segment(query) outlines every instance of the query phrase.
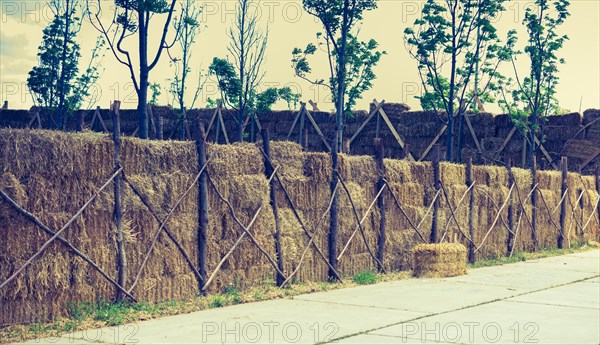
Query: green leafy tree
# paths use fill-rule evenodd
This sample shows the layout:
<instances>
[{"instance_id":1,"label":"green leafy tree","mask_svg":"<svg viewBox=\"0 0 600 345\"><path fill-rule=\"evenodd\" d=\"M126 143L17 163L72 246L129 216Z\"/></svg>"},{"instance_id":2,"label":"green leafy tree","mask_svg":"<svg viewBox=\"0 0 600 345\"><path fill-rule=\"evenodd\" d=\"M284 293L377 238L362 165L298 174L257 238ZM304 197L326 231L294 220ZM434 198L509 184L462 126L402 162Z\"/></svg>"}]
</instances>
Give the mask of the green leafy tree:
<instances>
[{"instance_id":1,"label":"green leafy tree","mask_svg":"<svg viewBox=\"0 0 600 345\"><path fill-rule=\"evenodd\" d=\"M88 64L84 71L79 72L79 64L81 56L79 43L75 40L81 28L81 3L76 0L52 0L49 7L53 12L54 16L51 22L43 31L43 41L38 51L39 63L29 73L27 84L36 105L43 107L50 111L57 129L64 128L66 121L73 111L81 107L86 100L93 101L90 97L90 89L99 76L98 65L102 58L102 48L104 43L101 38L97 41Z\"/></svg>"},{"instance_id":2,"label":"green leafy tree","mask_svg":"<svg viewBox=\"0 0 600 345\"><path fill-rule=\"evenodd\" d=\"M158 104L158 100L159 98L162 93L161 89L161 85L158 83L149 83L149 88L151 92L151 97L149 101L148 100L148 104L152 105L156 105Z\"/></svg>"},{"instance_id":3,"label":"green leafy tree","mask_svg":"<svg viewBox=\"0 0 600 345\"><path fill-rule=\"evenodd\" d=\"M358 99L361 99L364 92L372 88L372 81L377 79L373 69L378 63L386 51L377 51L378 43L372 39L368 41L359 41L354 35L349 34L347 39L346 54L346 61L347 69L345 81L344 110L343 108L344 119L352 115L352 111ZM292 65L296 76L314 85L320 85L326 87L331 93L332 100L337 103L337 83L338 75L330 68L331 74L327 82L322 79L309 79L312 70L309 59L309 57L315 55L317 48L314 44L310 43L305 49L295 48L292 53ZM328 50L329 66L335 66L338 62L338 55ZM319 46L327 46L326 38L320 33L317 33L317 39Z\"/></svg>"},{"instance_id":4,"label":"green leafy tree","mask_svg":"<svg viewBox=\"0 0 600 345\"><path fill-rule=\"evenodd\" d=\"M558 28L564 23L570 14L568 10L570 3L566 0L549 1L545 0L536 0L533 6L527 8L523 22L528 34L528 41L522 52L515 49L516 33L512 31L512 44L508 45L515 78L504 79L497 92L500 96L499 104L503 110L511 115L516 125L524 132L530 145L529 156L529 162L531 163L539 147L536 143L536 138L543 142L543 125L547 117L564 112L560 107L556 95L556 88L558 84L558 66L564 63L564 59L558 57L557 53L563 46L569 36L557 34ZM529 74L521 79L518 71L516 61L521 52L528 56L529 62Z\"/></svg>"},{"instance_id":5,"label":"green leafy tree","mask_svg":"<svg viewBox=\"0 0 600 345\"><path fill-rule=\"evenodd\" d=\"M345 119L351 112L352 108L364 92L372 87L372 80L376 78L373 69L385 51L377 51L378 45L374 39L364 42L358 40L358 29L353 33L354 28L362 21L364 11L376 9L376 0L303 0L303 6L306 12L318 19L323 28L323 32L317 33L317 46L311 43L303 49L295 48L292 53L292 66L296 75L314 85L321 85L330 90L336 111L336 133L334 144L336 151L340 152L342 145ZM316 54L318 45L327 52L327 60L330 74L328 79L310 79L310 74L312 70L308 57Z\"/></svg>"},{"instance_id":6,"label":"green leafy tree","mask_svg":"<svg viewBox=\"0 0 600 345\"><path fill-rule=\"evenodd\" d=\"M352 36L352 29L363 20L363 12L376 8L376 0L302 0L304 10L320 21L325 34L318 34L317 39L322 38L327 49L330 74L329 84L322 80L310 80L307 76L311 71L307 56L316 53L316 46L310 43L304 50L294 48L292 62L296 75L314 84L329 85L335 102L336 114L335 118L336 124L336 129L331 152L333 174L330 187L333 197L330 214L329 259L331 265L329 272L330 279L338 276L337 269L338 264L337 255L337 236L339 205L339 195L333 192L337 190L339 168L338 154L341 150L344 118L346 108L345 103L348 81L352 81L352 73L356 71L348 66L348 62L357 61L347 57L348 53L360 51L360 46Z\"/></svg>"},{"instance_id":7,"label":"green leafy tree","mask_svg":"<svg viewBox=\"0 0 600 345\"><path fill-rule=\"evenodd\" d=\"M507 60L509 56L501 45L493 22L503 9L504 0L427 0L422 9L421 17L416 20L413 26L405 29L405 42L411 56L416 60L424 92L420 99L425 108L443 112L447 115L439 119L447 125L446 159L460 161L462 148L462 131L465 112L476 98L482 99L489 90L496 87L494 82L499 76L498 67L502 61ZM458 143L456 158L453 153L455 147L454 132L456 119L458 119Z\"/></svg>"},{"instance_id":8,"label":"green leafy tree","mask_svg":"<svg viewBox=\"0 0 600 345\"><path fill-rule=\"evenodd\" d=\"M245 101L245 109L246 116L252 117L258 113L266 112L270 111L272 106L280 100L286 101L289 107L296 106L300 98L299 94L293 92L291 88L287 87L280 88L270 87L259 93L256 88L248 92L248 95L244 95ZM240 97L245 92L241 86L242 84L238 76L236 69L233 64L224 59L214 58L212 63L209 68L209 74L216 78L221 95L220 100L228 104L234 104ZM211 99L209 105L216 105Z\"/></svg>"},{"instance_id":9,"label":"green leafy tree","mask_svg":"<svg viewBox=\"0 0 600 345\"><path fill-rule=\"evenodd\" d=\"M178 29L172 42L168 42L167 39L177 0L114 0L114 20L106 27L102 22L102 0L87 0L95 5L88 4L88 16L93 27L97 29L105 38L113 54L119 63L127 67L136 92L138 97L137 114L138 114L139 138L148 139L148 116L147 111L149 80L150 72L157 66L164 50L173 46L179 34ZM161 26L162 32L158 40L150 40L149 35L151 24L160 15L167 16ZM130 53L124 42L137 35L137 51L138 61L137 66L138 74ZM150 55L150 48L154 48L154 54ZM155 43L154 47L150 47L150 43Z\"/></svg>"}]
</instances>

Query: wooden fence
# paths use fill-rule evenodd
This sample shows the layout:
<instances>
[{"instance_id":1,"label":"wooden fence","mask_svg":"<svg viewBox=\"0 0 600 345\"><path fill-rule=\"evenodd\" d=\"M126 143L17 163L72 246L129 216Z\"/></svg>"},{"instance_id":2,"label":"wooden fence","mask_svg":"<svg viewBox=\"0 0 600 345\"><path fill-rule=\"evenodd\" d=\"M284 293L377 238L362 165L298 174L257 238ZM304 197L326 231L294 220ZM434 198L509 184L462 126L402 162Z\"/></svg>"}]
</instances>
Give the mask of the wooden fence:
<instances>
[{"instance_id":1,"label":"wooden fence","mask_svg":"<svg viewBox=\"0 0 600 345\"><path fill-rule=\"evenodd\" d=\"M423 217L411 217L399 194L394 191L386 174L381 139L374 139L374 154L376 162L377 192L364 211L360 213L346 180L339 174L334 175L337 180L325 211L317 219L307 219L297 208L286 184L272 158L268 131L262 130L263 145L260 149L270 190L269 203L275 219L274 244L275 255L271 255L272 249L263 247L256 238L255 222L267 205L260 204L249 222L245 223L238 217L238 211L222 192L207 168L211 160L207 153L207 135L210 130L222 131L225 141L229 141L224 128L220 107L216 111L206 130L202 121L198 125L196 143L199 169L187 188L164 217L152 206L138 186L129 179L120 161L121 147L120 102L115 101L111 109L114 147L114 171L90 197L84 205L58 230L50 227L12 198L7 191L0 190L0 196L3 201L47 234L48 239L32 256L10 274L0 285L0 292L5 289L55 242L59 242L72 253L80 258L115 288L115 299L137 301L135 291L147 262L152 256L160 236L164 234L175 247L196 279L199 291L205 294L228 260L244 241L250 241L272 268L277 286L283 288L293 281L300 269L309 250L313 250L330 273L331 278L341 281L345 277L338 267L338 262L347 254L349 246L356 241L363 242L373 263L373 268L383 272L387 270L385 263L387 257L395 254L386 250L387 237L392 229L386 229L386 217L404 217L419 240L424 243L439 243L447 241L459 241L468 245L468 261L473 262L493 231L500 231L498 225L508 234L504 254L511 257L515 252L515 244L521 237L531 236L534 251L539 248L539 228L550 228L556 237L556 248L572 246L571 240L583 241L587 233L597 235L600 228L600 184L597 170L595 178L596 192L585 188L576 192L577 198L572 200L568 185L567 158L561 160L561 196L559 204L550 204L540 189L536 163L531 166L532 184L523 191L523 186L517 186L510 162L506 166L508 177L508 194L501 203L494 202L493 211L495 215L479 241L475 241L474 216L476 195L485 197L487 192L474 182L472 160L468 161L466 167L465 192L455 203L441 177L439 147L433 142L430 148L433 152L433 185L434 195ZM116 229L116 277L112 276L66 238L64 234L101 193L112 184L114 196L114 225ZM123 211L122 196L125 188L129 188L159 224L143 256L143 260L137 271L130 271L126 251L123 244ZM216 266L207 268L207 235L209 218L213 216L209 211L209 189L226 206L235 224L242 232ZM335 254L321 247L315 240L319 228L328 215L335 195L345 195L351 204L354 227L349 237L339 247L334 246ZM166 224L175 211L194 189L198 189L197 253L190 255ZM285 270L277 196L281 192L306 238L299 262L292 270ZM307 122L319 130L309 111L303 103L288 137L299 123L299 140L302 144ZM364 222L376 208L380 214L376 247L367 239ZM390 130L394 128L381 108L382 103L378 103L365 122L371 121L375 116L386 124ZM440 208L445 208L450 215L446 219L440 216ZM431 228L425 228L424 223L431 216ZM130 285L126 284L130 275L135 277ZM466 214L467 221L459 219L459 214ZM415 160L408 151L405 159ZM581 186L586 186L581 175L575 177L582 180ZM582 200L591 200L593 204L584 204ZM104 119L97 119L105 129ZM394 135L402 147L402 139ZM599 193L595 198L591 196L593 192ZM547 223L540 223L539 219L545 219ZM337 242L339 238L329 239Z\"/></svg>"}]
</instances>

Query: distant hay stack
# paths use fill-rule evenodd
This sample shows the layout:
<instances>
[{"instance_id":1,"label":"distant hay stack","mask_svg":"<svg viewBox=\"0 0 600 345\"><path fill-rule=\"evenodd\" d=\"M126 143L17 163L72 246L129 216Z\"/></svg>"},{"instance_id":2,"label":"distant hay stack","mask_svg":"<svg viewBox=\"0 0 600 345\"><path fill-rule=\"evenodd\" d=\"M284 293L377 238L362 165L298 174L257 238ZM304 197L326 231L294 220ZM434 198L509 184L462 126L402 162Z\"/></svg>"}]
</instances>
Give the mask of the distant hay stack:
<instances>
[{"instance_id":1,"label":"distant hay stack","mask_svg":"<svg viewBox=\"0 0 600 345\"><path fill-rule=\"evenodd\" d=\"M457 276L466 274L466 263L467 251L464 245L456 243L443 243L439 244L418 244L413 248L414 264L413 275L416 277L421 277L436 278Z\"/></svg>"}]
</instances>

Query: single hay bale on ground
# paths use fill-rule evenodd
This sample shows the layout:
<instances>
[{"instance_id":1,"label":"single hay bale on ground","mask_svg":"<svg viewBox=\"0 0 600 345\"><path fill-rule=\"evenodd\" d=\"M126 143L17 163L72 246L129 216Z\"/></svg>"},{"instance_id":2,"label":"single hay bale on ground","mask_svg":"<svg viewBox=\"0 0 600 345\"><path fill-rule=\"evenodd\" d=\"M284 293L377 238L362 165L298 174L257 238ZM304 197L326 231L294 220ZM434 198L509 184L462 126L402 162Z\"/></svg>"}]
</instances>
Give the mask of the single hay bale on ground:
<instances>
[{"instance_id":1,"label":"single hay bale on ground","mask_svg":"<svg viewBox=\"0 0 600 345\"><path fill-rule=\"evenodd\" d=\"M466 263L467 251L465 245L454 243L443 243L439 244L418 244L413 248L414 262L413 275L416 277L429 277L433 278L457 276L466 274Z\"/></svg>"}]
</instances>

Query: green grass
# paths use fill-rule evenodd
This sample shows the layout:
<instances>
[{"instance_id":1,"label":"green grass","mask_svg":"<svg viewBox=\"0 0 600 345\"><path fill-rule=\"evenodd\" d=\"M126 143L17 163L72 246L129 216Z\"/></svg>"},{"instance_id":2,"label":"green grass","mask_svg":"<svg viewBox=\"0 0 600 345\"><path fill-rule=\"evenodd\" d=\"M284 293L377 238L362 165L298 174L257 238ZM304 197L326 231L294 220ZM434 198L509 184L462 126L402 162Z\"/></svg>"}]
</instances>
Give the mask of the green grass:
<instances>
[{"instance_id":1,"label":"green grass","mask_svg":"<svg viewBox=\"0 0 600 345\"><path fill-rule=\"evenodd\" d=\"M373 284L377 282L377 275L375 272L371 271L363 271L359 273L352 277L352 281L357 284L360 285L366 285Z\"/></svg>"},{"instance_id":2,"label":"green grass","mask_svg":"<svg viewBox=\"0 0 600 345\"><path fill-rule=\"evenodd\" d=\"M495 266L519 262L538 259L555 256L570 254L587 251L596 248L594 245L583 244L564 249L550 248L541 249L535 252L515 252L512 257L492 257L480 260L468 265L469 268L475 268Z\"/></svg>"}]
</instances>

